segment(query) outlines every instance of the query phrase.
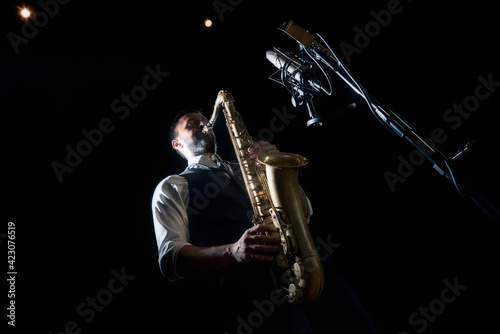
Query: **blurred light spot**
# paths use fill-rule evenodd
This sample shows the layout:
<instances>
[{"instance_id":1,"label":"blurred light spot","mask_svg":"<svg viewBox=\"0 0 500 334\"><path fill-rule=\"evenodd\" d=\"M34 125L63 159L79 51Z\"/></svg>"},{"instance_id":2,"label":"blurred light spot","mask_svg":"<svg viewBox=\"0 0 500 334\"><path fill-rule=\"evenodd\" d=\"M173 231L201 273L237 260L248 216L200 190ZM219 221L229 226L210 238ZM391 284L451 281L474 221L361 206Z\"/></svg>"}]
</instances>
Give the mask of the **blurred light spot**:
<instances>
[{"instance_id":1,"label":"blurred light spot","mask_svg":"<svg viewBox=\"0 0 500 334\"><path fill-rule=\"evenodd\" d=\"M25 18L28 18L31 14L29 10L27 9L22 9L21 12L21 16Z\"/></svg>"},{"instance_id":2,"label":"blurred light spot","mask_svg":"<svg viewBox=\"0 0 500 334\"><path fill-rule=\"evenodd\" d=\"M26 7L19 7L18 5L19 15L24 19L29 19L31 16L32 15L31 10Z\"/></svg>"}]
</instances>

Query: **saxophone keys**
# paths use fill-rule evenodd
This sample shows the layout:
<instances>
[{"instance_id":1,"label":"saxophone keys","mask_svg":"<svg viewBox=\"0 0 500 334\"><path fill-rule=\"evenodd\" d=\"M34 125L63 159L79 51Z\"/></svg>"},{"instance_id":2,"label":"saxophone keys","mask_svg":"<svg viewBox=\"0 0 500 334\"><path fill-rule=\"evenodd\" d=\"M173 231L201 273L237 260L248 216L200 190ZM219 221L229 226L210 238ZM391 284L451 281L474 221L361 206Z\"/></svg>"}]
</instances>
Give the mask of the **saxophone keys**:
<instances>
[{"instance_id":1,"label":"saxophone keys","mask_svg":"<svg viewBox=\"0 0 500 334\"><path fill-rule=\"evenodd\" d=\"M289 268L289 261L285 254L282 252L281 252L276 255L276 260L275 258L276 263L280 268L285 269Z\"/></svg>"},{"instance_id":2,"label":"saxophone keys","mask_svg":"<svg viewBox=\"0 0 500 334\"><path fill-rule=\"evenodd\" d=\"M300 284L295 284L293 283L289 285L287 298L288 302L293 303L299 303L302 301L303 291L303 287L300 286Z\"/></svg>"},{"instance_id":3,"label":"saxophone keys","mask_svg":"<svg viewBox=\"0 0 500 334\"><path fill-rule=\"evenodd\" d=\"M292 270L295 277L299 279L303 276L304 272L304 266L301 264L297 262L293 264Z\"/></svg>"}]
</instances>

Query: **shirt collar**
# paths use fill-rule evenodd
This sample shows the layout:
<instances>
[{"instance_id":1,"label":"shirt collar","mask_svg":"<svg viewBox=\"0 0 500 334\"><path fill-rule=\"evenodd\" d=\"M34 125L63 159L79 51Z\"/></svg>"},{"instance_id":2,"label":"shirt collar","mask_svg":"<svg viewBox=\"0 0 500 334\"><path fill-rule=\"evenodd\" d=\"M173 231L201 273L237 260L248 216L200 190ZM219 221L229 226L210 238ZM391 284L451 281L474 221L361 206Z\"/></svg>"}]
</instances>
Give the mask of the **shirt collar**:
<instances>
[{"instance_id":1,"label":"shirt collar","mask_svg":"<svg viewBox=\"0 0 500 334\"><path fill-rule=\"evenodd\" d=\"M205 155L201 155L193 157L188 160L188 165L198 164L207 166L213 168L219 168L221 162L217 163L221 159L215 154L211 155L213 156Z\"/></svg>"}]
</instances>

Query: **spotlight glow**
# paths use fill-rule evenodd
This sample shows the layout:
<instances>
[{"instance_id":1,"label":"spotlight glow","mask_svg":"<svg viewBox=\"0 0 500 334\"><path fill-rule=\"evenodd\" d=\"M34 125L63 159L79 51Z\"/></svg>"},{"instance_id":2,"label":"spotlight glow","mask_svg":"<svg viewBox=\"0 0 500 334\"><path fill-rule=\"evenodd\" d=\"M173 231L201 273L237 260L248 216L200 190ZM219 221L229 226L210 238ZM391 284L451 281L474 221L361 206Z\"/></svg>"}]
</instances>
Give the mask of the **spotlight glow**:
<instances>
[{"instance_id":1,"label":"spotlight glow","mask_svg":"<svg viewBox=\"0 0 500 334\"><path fill-rule=\"evenodd\" d=\"M17 6L18 12L19 10L18 14L20 15L22 19L26 19L26 20L30 18L32 14L31 11L31 10L26 7L21 7Z\"/></svg>"},{"instance_id":2,"label":"spotlight glow","mask_svg":"<svg viewBox=\"0 0 500 334\"><path fill-rule=\"evenodd\" d=\"M212 20L208 18L204 21L205 27L210 28L213 24Z\"/></svg>"},{"instance_id":3,"label":"spotlight glow","mask_svg":"<svg viewBox=\"0 0 500 334\"><path fill-rule=\"evenodd\" d=\"M27 18L31 15L30 11L28 9L24 8L25 9L22 9L20 14L21 14L22 17Z\"/></svg>"}]
</instances>

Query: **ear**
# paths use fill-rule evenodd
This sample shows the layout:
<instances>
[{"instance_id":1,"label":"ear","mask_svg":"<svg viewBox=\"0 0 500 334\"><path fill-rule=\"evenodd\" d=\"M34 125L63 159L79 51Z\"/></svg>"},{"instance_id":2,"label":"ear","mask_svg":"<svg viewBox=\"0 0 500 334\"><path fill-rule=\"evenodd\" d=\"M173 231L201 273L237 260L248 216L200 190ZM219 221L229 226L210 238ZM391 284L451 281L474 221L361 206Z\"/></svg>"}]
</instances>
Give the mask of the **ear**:
<instances>
[{"instance_id":1,"label":"ear","mask_svg":"<svg viewBox=\"0 0 500 334\"><path fill-rule=\"evenodd\" d=\"M177 150L181 149L182 147L183 149L183 146L178 139L176 139L172 140L172 144L171 142L173 148Z\"/></svg>"}]
</instances>

